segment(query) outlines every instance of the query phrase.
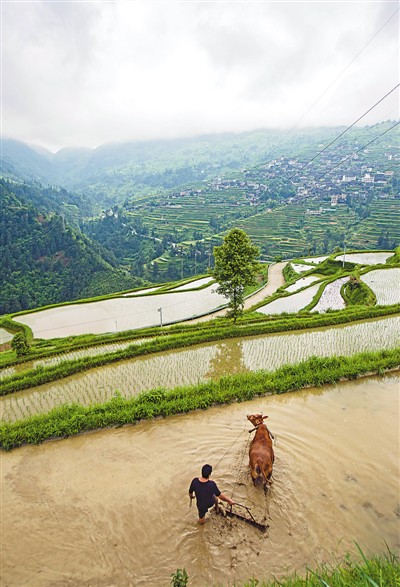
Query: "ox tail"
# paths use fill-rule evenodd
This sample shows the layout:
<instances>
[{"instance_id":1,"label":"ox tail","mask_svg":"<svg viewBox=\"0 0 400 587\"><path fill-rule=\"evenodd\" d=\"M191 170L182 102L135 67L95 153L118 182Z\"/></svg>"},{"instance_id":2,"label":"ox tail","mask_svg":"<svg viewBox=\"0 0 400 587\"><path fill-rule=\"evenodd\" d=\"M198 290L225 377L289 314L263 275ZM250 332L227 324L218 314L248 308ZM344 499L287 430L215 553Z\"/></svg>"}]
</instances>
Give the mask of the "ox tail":
<instances>
[{"instance_id":1,"label":"ox tail","mask_svg":"<svg viewBox=\"0 0 400 587\"><path fill-rule=\"evenodd\" d=\"M257 474L264 479L265 484L271 485L271 479L267 477L261 467L257 464L256 469Z\"/></svg>"}]
</instances>

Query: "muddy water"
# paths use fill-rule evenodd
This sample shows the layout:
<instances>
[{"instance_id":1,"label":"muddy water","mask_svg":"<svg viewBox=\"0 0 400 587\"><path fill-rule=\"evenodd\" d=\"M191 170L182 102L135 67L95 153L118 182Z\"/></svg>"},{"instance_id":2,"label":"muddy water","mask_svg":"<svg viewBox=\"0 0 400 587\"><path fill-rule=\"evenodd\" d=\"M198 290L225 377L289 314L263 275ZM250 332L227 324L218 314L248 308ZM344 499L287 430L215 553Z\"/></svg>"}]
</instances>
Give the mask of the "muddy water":
<instances>
[{"instance_id":1,"label":"muddy water","mask_svg":"<svg viewBox=\"0 0 400 587\"><path fill-rule=\"evenodd\" d=\"M64 403L78 402L86 405L109 400L117 390L124 396L129 397L156 387L173 388L179 386L196 384L202 381L216 379L226 374L262 370L274 370L284 364L299 362L313 356L352 355L358 352L394 348L400 344L400 316L395 316L348 325L311 330L288 334L284 333L266 336L234 339L138 358L102 367L28 390L0 398L0 417L4 420L16 420L47 411Z\"/></svg>"},{"instance_id":2,"label":"muddy water","mask_svg":"<svg viewBox=\"0 0 400 587\"><path fill-rule=\"evenodd\" d=\"M13 334L2 328L0 328L0 344L3 344L12 340L13 336Z\"/></svg>"},{"instance_id":3,"label":"muddy water","mask_svg":"<svg viewBox=\"0 0 400 587\"><path fill-rule=\"evenodd\" d=\"M173 571L184 566L189 574L191 587L225 585L254 576L269 578L311 566L323 561L332 562L349 550L355 551L354 540L367 552L384 552L384 540L394 552L399 548L399 398L400 374L381 378L371 378L316 390L312 389L155 421L85 435L1 454L2 476L2 513L1 584L8 587L93 586L168 586ZM187 491L191 478L197 476L204 461L215 466L214 477L222 491L250 507L258 520L266 519L270 527L267 535L239 521L218 517L211 511L204 527L197 526L196 507L189 508ZM268 495L252 487L247 467L248 427L245 414L260 410L269 415L269 426L276 436L273 486Z\"/></svg>"}]
</instances>

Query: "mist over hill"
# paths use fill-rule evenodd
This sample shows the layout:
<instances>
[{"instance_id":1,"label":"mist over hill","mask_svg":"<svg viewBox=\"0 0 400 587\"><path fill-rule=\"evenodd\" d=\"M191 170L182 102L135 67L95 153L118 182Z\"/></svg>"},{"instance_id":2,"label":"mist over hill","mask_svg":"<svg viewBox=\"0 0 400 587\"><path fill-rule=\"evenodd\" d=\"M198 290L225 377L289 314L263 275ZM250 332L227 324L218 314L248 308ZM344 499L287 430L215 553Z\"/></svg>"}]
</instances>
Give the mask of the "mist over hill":
<instances>
[{"instance_id":1,"label":"mist over hill","mask_svg":"<svg viewBox=\"0 0 400 587\"><path fill-rule=\"evenodd\" d=\"M399 127L391 131L393 124L389 121L369 127L354 128L336 143L341 128L305 129L293 132L259 130L249 133L234 133L183 139L103 145L95 149L62 149L56 153L9 139L3 139L2 162L1 203L2 311L9 312L41 305L129 289L144 282L161 283L206 272L213 263L213 247L221 243L225 231L233 227L243 228L258 247L263 261L331 252L346 245L355 249L395 248L400 242ZM326 150L324 146L334 141L334 145Z\"/></svg>"},{"instance_id":2,"label":"mist over hill","mask_svg":"<svg viewBox=\"0 0 400 587\"><path fill-rule=\"evenodd\" d=\"M54 154L44 148L3 137L1 164L3 177L26 181L35 180L41 183L61 186L71 191L84 194L92 199L95 204L102 206L112 205L125 199L150 194L157 190L165 191L192 182L200 182L243 167L256 165L268 159L301 151L308 152L310 148L315 147L323 140L330 140L338 131L337 127L299 130L290 134L283 130L261 130L243 133L226 133L189 138L153 141L128 142L102 145L96 148L64 148Z\"/></svg>"}]
</instances>

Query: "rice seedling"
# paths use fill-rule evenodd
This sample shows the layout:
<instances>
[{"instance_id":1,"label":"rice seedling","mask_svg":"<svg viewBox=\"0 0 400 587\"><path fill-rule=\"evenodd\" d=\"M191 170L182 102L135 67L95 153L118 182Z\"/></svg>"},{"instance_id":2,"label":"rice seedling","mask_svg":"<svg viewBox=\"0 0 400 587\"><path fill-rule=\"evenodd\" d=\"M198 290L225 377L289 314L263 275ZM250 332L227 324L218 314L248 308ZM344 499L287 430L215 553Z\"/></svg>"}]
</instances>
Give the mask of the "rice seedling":
<instances>
[{"instance_id":1,"label":"rice seedling","mask_svg":"<svg viewBox=\"0 0 400 587\"><path fill-rule=\"evenodd\" d=\"M370 265L385 264L388 258L393 256L393 252L364 252L362 253L346 253L345 258L346 261L352 263L362 265ZM343 254L335 257L335 260L339 261L343 261Z\"/></svg>"},{"instance_id":2,"label":"rice seedling","mask_svg":"<svg viewBox=\"0 0 400 587\"><path fill-rule=\"evenodd\" d=\"M400 303L400 268L389 268L391 269L373 270L361 275L361 280L367 284L374 293L376 297L376 301L378 305L390 305L396 303Z\"/></svg>"},{"instance_id":3,"label":"rice seedling","mask_svg":"<svg viewBox=\"0 0 400 587\"><path fill-rule=\"evenodd\" d=\"M304 314L289 316L265 317L254 312L245 319L239 321L235 326L225 320L216 320L214 324L197 327L196 325L173 327L162 332L160 336L147 339L139 344L131 344L127 348L91 357L83 357L74 361L66 361L52 367L44 367L40 365L33 369L14 374L0 381L0 395L3 395L42 384L100 366L115 363L127 359L151 354L166 350L193 346L203 342L234 338L238 336L242 338L262 334L308 329L318 327L350 323L381 316L389 316L399 312L399 305L365 308L358 307L348 308L342 311L327 313L323 315L317 314ZM29 364L23 363L22 366Z\"/></svg>"},{"instance_id":4,"label":"rice seedling","mask_svg":"<svg viewBox=\"0 0 400 587\"><path fill-rule=\"evenodd\" d=\"M318 291L320 285L313 285L297 293L291 295L276 299L265 305L257 308L257 312L260 312L264 314L275 314L288 313L293 314L298 312L310 303Z\"/></svg>"},{"instance_id":5,"label":"rice seedling","mask_svg":"<svg viewBox=\"0 0 400 587\"><path fill-rule=\"evenodd\" d=\"M339 310L345 308L345 302L341 294L341 289L348 281L350 277L344 277L333 281L327 284L324 289L318 302L314 308L312 308L312 312L326 312L328 309L333 310Z\"/></svg>"},{"instance_id":6,"label":"rice seedling","mask_svg":"<svg viewBox=\"0 0 400 587\"><path fill-rule=\"evenodd\" d=\"M58 407L46 414L31 416L27 419L15 422L3 423L0 427L0 446L7 451L26 442L40 442L47 438L66 436L87 430L108 426L119 426L128 422L135 422L141 419L178 413L195 409L205 409L217 403L246 400L256 396L268 393L281 393L307 385L321 385L327 382L338 381L342 378L352 378L361 374L398 367L400 363L400 347L391 351L361 354L354 358L338 357L331 359L314 357L303 363L283 367L273 372L247 373L226 377L214 382L209 382L196 386L180 387L168 392L164 388L138 394L139 396L128 399L122 397L112 398L102 405L83 406L76 403Z\"/></svg>"},{"instance_id":7,"label":"rice seedling","mask_svg":"<svg viewBox=\"0 0 400 587\"><path fill-rule=\"evenodd\" d=\"M373 321L356 323L349 325L288 334L283 333L244 339L229 339L222 342L192 347L173 352L168 352L102 367L66 378L54 383L30 389L22 395L30 407L32 413L39 413L43 411L39 398L45 394L48 406L55 407L67 402L89 405L110 400L117 388L128 398L147 390L162 386L172 389L179 385L195 385L211 380L217 380L229 373L245 373L251 371L272 371L283 366L307 360L312 356L319 357L331 357L344 355L350 357L360 352L396 348L400 343L400 316L394 316ZM15 413L12 408L13 396L0 397L3 414L3 419L7 421L15 419Z\"/></svg>"}]
</instances>

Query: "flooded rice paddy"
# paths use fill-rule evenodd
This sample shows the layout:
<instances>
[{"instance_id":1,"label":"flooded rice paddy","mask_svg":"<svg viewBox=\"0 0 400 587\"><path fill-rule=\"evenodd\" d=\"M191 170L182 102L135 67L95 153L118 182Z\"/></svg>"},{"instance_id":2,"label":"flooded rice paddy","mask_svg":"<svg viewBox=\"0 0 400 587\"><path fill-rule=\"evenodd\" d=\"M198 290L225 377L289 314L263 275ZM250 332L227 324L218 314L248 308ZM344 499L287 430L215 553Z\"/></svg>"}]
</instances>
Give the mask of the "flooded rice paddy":
<instances>
[{"instance_id":1,"label":"flooded rice paddy","mask_svg":"<svg viewBox=\"0 0 400 587\"><path fill-rule=\"evenodd\" d=\"M318 257L304 258L303 261L307 263L317 264L322 263L326 258L327 260L327 256L322 256Z\"/></svg>"},{"instance_id":2,"label":"flooded rice paddy","mask_svg":"<svg viewBox=\"0 0 400 587\"><path fill-rule=\"evenodd\" d=\"M226 306L227 299L215 292L216 286L213 284L208 287L198 290L159 294L139 297L120 297L94 302L62 306L18 316L18 321L29 326L32 330L35 338L49 339L56 337L64 337L85 334L97 334L143 328L182 321L210 312L222 306Z\"/></svg>"},{"instance_id":3,"label":"flooded rice paddy","mask_svg":"<svg viewBox=\"0 0 400 587\"><path fill-rule=\"evenodd\" d=\"M393 552L399 550L399 374L381 378L375 377L318 389L310 389L138 424L22 448L2 454L2 507L1 584L8 587L93 586L141 587L170 585L170 576L178 567L187 569L190 587L228 585L251 578L279 578L294 571L301 573L321 562L333 563L348 551L356 552L355 540L366 554L386 551L385 541ZM198 526L195 506L189 507L188 486L206 461L214 466L214 478L223 492L249 507L256 519L270 524L266 535L239 520L225 519L210 511L205 527ZM248 414L260 411L269 415L269 427L276 436L273 484L267 496L252 486L248 469Z\"/></svg>"},{"instance_id":4,"label":"flooded rice paddy","mask_svg":"<svg viewBox=\"0 0 400 587\"><path fill-rule=\"evenodd\" d=\"M376 296L376 301L378 305L388 305L400 303L400 268L390 268L392 269L380 270L373 270L360 277L372 290Z\"/></svg>"},{"instance_id":5,"label":"flooded rice paddy","mask_svg":"<svg viewBox=\"0 0 400 587\"><path fill-rule=\"evenodd\" d=\"M219 378L224 375L249 371L274 370L284 364L301 362L312 356L354 355L359 352L393 348L400 345L400 316L394 316L341 326L311 330L228 340L198 345L194 347L159 353L151 356L139 357L78 374L47 384L0 398L0 417L8 422L45 412L64 403L78 402L85 405L102 402L112 398L116 391L127 397L131 397L143 391L158 387L171 388Z\"/></svg>"},{"instance_id":6,"label":"flooded rice paddy","mask_svg":"<svg viewBox=\"0 0 400 587\"><path fill-rule=\"evenodd\" d=\"M350 253L345 255L345 261L358 264L365 265L385 264L388 258L393 257L393 252L372 252L368 253ZM339 255L335 257L335 261L343 261L343 255Z\"/></svg>"},{"instance_id":7,"label":"flooded rice paddy","mask_svg":"<svg viewBox=\"0 0 400 587\"><path fill-rule=\"evenodd\" d=\"M140 344L146 341L146 339L136 339L127 341L108 343L66 352L59 354L18 364L0 369L0 380L12 375L40 366L44 367L57 365L64 361L75 360L85 357L93 357L98 355L122 350L134 344Z\"/></svg>"},{"instance_id":8,"label":"flooded rice paddy","mask_svg":"<svg viewBox=\"0 0 400 587\"><path fill-rule=\"evenodd\" d=\"M314 267L312 265L308 265L295 263L291 263L293 269L298 273L305 272L310 270Z\"/></svg>"},{"instance_id":9,"label":"flooded rice paddy","mask_svg":"<svg viewBox=\"0 0 400 587\"><path fill-rule=\"evenodd\" d=\"M205 278L198 279L177 287L173 288L173 291L182 291L190 289L197 288L201 287L212 282L214 282L214 278L212 277L203 277Z\"/></svg>"},{"instance_id":10,"label":"flooded rice paddy","mask_svg":"<svg viewBox=\"0 0 400 587\"><path fill-rule=\"evenodd\" d=\"M0 344L5 344L3 343L11 342L12 338L15 335L2 328L0 328Z\"/></svg>"},{"instance_id":11,"label":"flooded rice paddy","mask_svg":"<svg viewBox=\"0 0 400 587\"><path fill-rule=\"evenodd\" d=\"M304 287L306 287L319 280L321 278L314 276L308 276L299 279L293 284L284 289L286 290L284 291L292 292L290 293L295 292Z\"/></svg>"},{"instance_id":12,"label":"flooded rice paddy","mask_svg":"<svg viewBox=\"0 0 400 587\"><path fill-rule=\"evenodd\" d=\"M312 310L314 312L325 312L329 309L336 310L340 310L345 308L345 303L343 298L341 294L341 289L344 284L349 280L349 277L344 277L336 280L327 284L323 291L321 296L317 304Z\"/></svg>"},{"instance_id":13,"label":"flooded rice paddy","mask_svg":"<svg viewBox=\"0 0 400 587\"><path fill-rule=\"evenodd\" d=\"M267 304L258 308L257 311L267 315L271 315L280 314L284 312L289 313L297 313L311 303L311 302L318 291L320 284L314 284L303 290L286 297L278 298Z\"/></svg>"}]
</instances>

